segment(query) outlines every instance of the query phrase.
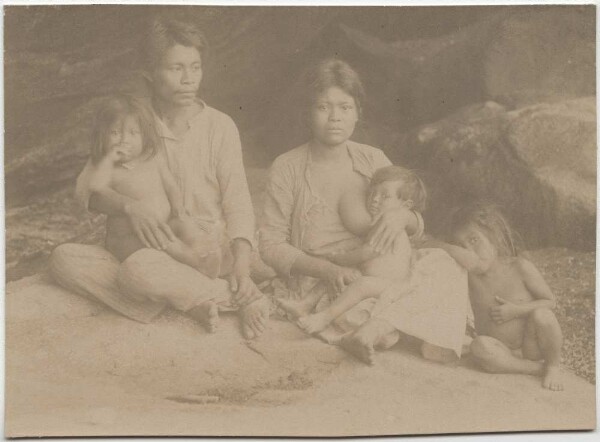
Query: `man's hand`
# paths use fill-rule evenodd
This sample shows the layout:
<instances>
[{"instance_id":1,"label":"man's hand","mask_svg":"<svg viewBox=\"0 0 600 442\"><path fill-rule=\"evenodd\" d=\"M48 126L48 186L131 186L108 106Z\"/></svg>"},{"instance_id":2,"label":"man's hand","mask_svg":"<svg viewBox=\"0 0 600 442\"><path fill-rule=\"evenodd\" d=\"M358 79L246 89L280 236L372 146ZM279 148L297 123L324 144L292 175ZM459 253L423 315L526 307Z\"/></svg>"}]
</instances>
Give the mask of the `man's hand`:
<instances>
[{"instance_id":1,"label":"man's hand","mask_svg":"<svg viewBox=\"0 0 600 442\"><path fill-rule=\"evenodd\" d=\"M230 288L234 293L234 297L233 299L234 303L240 306L245 306L259 299L265 295L261 292L257 287L250 277L248 270L241 268L241 266L234 264L233 270L228 277Z\"/></svg>"},{"instance_id":2,"label":"man's hand","mask_svg":"<svg viewBox=\"0 0 600 442\"><path fill-rule=\"evenodd\" d=\"M174 241L177 239L168 224L158 219L155 213L150 210L140 202L133 202L126 205L125 212L128 217L134 231L139 240L147 247L162 250L166 248L168 241Z\"/></svg>"}]
</instances>

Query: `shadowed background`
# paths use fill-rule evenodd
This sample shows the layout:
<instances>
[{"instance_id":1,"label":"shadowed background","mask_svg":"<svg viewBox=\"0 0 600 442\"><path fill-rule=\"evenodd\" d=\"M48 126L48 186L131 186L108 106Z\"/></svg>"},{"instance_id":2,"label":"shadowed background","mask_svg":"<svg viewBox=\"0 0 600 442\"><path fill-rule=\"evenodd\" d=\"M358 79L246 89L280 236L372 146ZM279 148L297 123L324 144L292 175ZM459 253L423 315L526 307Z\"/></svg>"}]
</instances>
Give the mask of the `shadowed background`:
<instances>
[{"instance_id":1,"label":"shadowed background","mask_svg":"<svg viewBox=\"0 0 600 442\"><path fill-rule=\"evenodd\" d=\"M241 132L245 159L258 210L264 171L275 156L307 140L309 135L299 116L298 75L310 62L334 55L349 61L361 74L367 90L366 112L353 138L383 148L393 161L420 170L432 195L425 218L432 232L441 232L448 209L471 198L489 198L499 203L525 239L527 247L558 245L585 250L595 248L596 127L595 106L595 7L398 7L332 8L106 6L10 7L5 8L5 142L8 276L11 280L40 268L54 245L66 241L100 242L102 235L102 217L85 215L72 201L72 186L88 155L90 118L98 98L123 89L144 93L144 84L137 73L136 47L150 18L161 12L197 21L208 37L212 49L201 88L202 99L233 117Z\"/></svg>"}]
</instances>

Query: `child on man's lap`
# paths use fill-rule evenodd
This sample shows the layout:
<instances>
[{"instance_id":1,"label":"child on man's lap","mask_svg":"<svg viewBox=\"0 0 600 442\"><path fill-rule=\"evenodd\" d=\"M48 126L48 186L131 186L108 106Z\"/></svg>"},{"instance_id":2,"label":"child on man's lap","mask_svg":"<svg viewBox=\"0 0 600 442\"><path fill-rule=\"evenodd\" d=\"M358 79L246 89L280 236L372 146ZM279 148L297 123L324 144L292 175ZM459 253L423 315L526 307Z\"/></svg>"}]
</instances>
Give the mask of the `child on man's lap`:
<instances>
[{"instance_id":1,"label":"child on man's lap","mask_svg":"<svg viewBox=\"0 0 600 442\"><path fill-rule=\"evenodd\" d=\"M92 147L92 167L89 179L89 190L96 192L114 192L130 198L168 224L171 229L164 232L168 239L164 251L173 258L194 268L210 278L214 278L226 272L231 263L231 256L222 256L220 242L210 230L201 226L187 215L183 207L183 197L163 157L162 143L154 127L150 111L136 99L126 96L117 96L106 101L97 116ZM140 241L139 236L126 216L118 214L108 216L105 247L122 262L133 253L147 246ZM218 318L216 306L212 301L206 301L190 310L190 314L204 324L210 332L215 331Z\"/></svg>"}]
</instances>

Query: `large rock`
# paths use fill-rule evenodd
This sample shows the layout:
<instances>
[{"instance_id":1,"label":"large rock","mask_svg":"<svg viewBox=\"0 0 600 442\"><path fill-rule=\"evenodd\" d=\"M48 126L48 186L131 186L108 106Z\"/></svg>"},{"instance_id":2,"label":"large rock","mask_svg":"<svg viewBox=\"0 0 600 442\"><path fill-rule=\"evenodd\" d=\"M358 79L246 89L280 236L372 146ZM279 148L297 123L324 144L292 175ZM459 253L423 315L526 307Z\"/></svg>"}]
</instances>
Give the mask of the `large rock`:
<instances>
[{"instance_id":1,"label":"large rock","mask_svg":"<svg viewBox=\"0 0 600 442\"><path fill-rule=\"evenodd\" d=\"M500 204L513 224L522 235L527 246L560 245L590 250L595 249L596 191L596 126L595 97L591 97L548 104L542 104L511 111L493 102L467 107L438 122L423 126L407 134L400 142L394 156L395 160L422 170L430 187L431 197L427 218L434 231L442 232L449 209L473 199L487 199Z\"/></svg>"},{"instance_id":2,"label":"large rock","mask_svg":"<svg viewBox=\"0 0 600 442\"><path fill-rule=\"evenodd\" d=\"M484 89L486 97L514 106L521 106L547 100L551 98L558 99L567 97L591 95L595 93L595 38L596 30L594 9L587 7L566 8L560 6L548 9L532 7L516 8L510 19L503 21L497 30L497 34L485 52L482 72Z\"/></svg>"}]
</instances>

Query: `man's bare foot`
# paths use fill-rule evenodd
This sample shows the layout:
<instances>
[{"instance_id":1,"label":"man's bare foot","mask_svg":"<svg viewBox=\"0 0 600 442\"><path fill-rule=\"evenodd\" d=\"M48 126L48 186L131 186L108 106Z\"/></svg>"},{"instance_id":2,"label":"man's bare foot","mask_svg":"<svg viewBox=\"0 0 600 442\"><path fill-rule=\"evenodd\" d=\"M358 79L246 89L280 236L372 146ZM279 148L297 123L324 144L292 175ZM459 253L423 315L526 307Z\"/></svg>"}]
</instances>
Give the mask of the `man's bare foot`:
<instances>
[{"instance_id":1,"label":"man's bare foot","mask_svg":"<svg viewBox=\"0 0 600 442\"><path fill-rule=\"evenodd\" d=\"M264 332L269 316L270 305L269 300L265 295L263 297L255 301L248 305L241 307L240 309L242 332L243 336L247 339L254 339Z\"/></svg>"},{"instance_id":2,"label":"man's bare foot","mask_svg":"<svg viewBox=\"0 0 600 442\"><path fill-rule=\"evenodd\" d=\"M317 333L323 331L331 323L332 319L325 310L321 312L299 318L297 322L298 326L302 329L309 334Z\"/></svg>"},{"instance_id":3,"label":"man's bare foot","mask_svg":"<svg viewBox=\"0 0 600 442\"><path fill-rule=\"evenodd\" d=\"M562 391L564 388L563 378L561 370L559 366L547 366L545 373L543 377L543 387L553 391Z\"/></svg>"},{"instance_id":4,"label":"man's bare foot","mask_svg":"<svg viewBox=\"0 0 600 442\"><path fill-rule=\"evenodd\" d=\"M209 333L214 333L218 326L219 319L218 312L218 308L216 304L212 301L207 301L187 311L187 314L202 324L206 328Z\"/></svg>"},{"instance_id":5,"label":"man's bare foot","mask_svg":"<svg viewBox=\"0 0 600 442\"><path fill-rule=\"evenodd\" d=\"M342 338L340 342L340 346L368 365L373 365L375 361L374 358L375 352L373 343L367 337L360 334L360 329L353 334L347 335Z\"/></svg>"},{"instance_id":6,"label":"man's bare foot","mask_svg":"<svg viewBox=\"0 0 600 442\"><path fill-rule=\"evenodd\" d=\"M308 315L314 307L303 301L292 300L288 299L277 298L273 301L288 314L295 319L304 316Z\"/></svg>"}]
</instances>

